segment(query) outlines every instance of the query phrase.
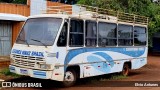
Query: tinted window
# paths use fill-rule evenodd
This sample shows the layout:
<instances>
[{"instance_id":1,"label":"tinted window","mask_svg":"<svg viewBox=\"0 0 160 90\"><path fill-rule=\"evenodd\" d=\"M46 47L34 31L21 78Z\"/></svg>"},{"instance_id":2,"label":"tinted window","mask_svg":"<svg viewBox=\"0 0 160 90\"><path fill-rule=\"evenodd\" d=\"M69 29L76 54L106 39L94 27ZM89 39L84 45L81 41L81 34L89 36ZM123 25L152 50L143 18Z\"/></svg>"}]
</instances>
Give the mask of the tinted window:
<instances>
[{"instance_id":1,"label":"tinted window","mask_svg":"<svg viewBox=\"0 0 160 90\"><path fill-rule=\"evenodd\" d=\"M139 27L135 26L134 29L134 45L138 45L136 46L141 45L146 45L147 36L146 33L146 28L142 27Z\"/></svg>"},{"instance_id":2,"label":"tinted window","mask_svg":"<svg viewBox=\"0 0 160 90\"><path fill-rule=\"evenodd\" d=\"M99 22L98 27L99 33L98 37L99 39L99 43L98 41L99 46L113 46L118 44L116 43L117 41L117 31L116 33L117 29L116 31L117 25L115 24L100 22Z\"/></svg>"},{"instance_id":3,"label":"tinted window","mask_svg":"<svg viewBox=\"0 0 160 90\"><path fill-rule=\"evenodd\" d=\"M86 26L85 29L86 27L86 41L85 39L86 43L85 41L86 46L96 46L97 44L97 22L91 21L87 21L85 22Z\"/></svg>"},{"instance_id":4,"label":"tinted window","mask_svg":"<svg viewBox=\"0 0 160 90\"><path fill-rule=\"evenodd\" d=\"M68 27L68 23L66 22L65 22L62 28L62 30L59 37L57 44L57 46L66 46L67 42L67 33L68 29L67 31Z\"/></svg>"},{"instance_id":5,"label":"tinted window","mask_svg":"<svg viewBox=\"0 0 160 90\"><path fill-rule=\"evenodd\" d=\"M119 24L118 27L118 44L121 46L125 46L123 45L128 46L134 45L133 44L133 29L132 31L133 27L132 26Z\"/></svg>"},{"instance_id":6,"label":"tinted window","mask_svg":"<svg viewBox=\"0 0 160 90\"><path fill-rule=\"evenodd\" d=\"M84 32L83 27L83 22L84 24L83 20L74 19L76 20L72 19L71 18L70 27L70 40L69 38L70 42L70 44L69 42L70 46L83 46L84 44L83 45L84 41L84 39L83 36L84 38L83 30Z\"/></svg>"}]
</instances>

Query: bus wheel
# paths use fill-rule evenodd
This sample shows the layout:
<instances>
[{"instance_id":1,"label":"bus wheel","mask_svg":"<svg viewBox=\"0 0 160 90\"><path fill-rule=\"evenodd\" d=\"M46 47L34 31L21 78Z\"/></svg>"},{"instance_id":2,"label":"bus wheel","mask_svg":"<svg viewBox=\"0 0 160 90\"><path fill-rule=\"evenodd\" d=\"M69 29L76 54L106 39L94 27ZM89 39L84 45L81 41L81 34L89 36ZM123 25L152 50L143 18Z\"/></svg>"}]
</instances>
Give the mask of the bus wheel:
<instances>
[{"instance_id":1,"label":"bus wheel","mask_svg":"<svg viewBox=\"0 0 160 90\"><path fill-rule=\"evenodd\" d=\"M65 73L64 81L63 82L63 86L65 87L69 87L74 85L76 81L77 77L76 78L76 74L74 70L67 70Z\"/></svg>"},{"instance_id":2,"label":"bus wheel","mask_svg":"<svg viewBox=\"0 0 160 90\"><path fill-rule=\"evenodd\" d=\"M128 76L129 74L129 66L126 62L123 67L123 69L121 73L123 76Z\"/></svg>"}]
</instances>

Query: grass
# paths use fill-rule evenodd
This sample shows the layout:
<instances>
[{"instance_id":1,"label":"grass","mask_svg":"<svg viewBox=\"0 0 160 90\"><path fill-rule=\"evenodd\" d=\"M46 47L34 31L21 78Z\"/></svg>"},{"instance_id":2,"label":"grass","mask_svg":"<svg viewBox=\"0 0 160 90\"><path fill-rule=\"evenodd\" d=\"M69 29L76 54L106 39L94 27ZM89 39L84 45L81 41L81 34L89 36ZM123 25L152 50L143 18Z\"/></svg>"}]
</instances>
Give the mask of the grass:
<instances>
[{"instance_id":1,"label":"grass","mask_svg":"<svg viewBox=\"0 0 160 90\"><path fill-rule=\"evenodd\" d=\"M16 74L9 71L9 68L4 68L6 69L2 69L0 72L1 75L10 76L14 78L18 78L22 76L21 75Z\"/></svg>"},{"instance_id":2,"label":"grass","mask_svg":"<svg viewBox=\"0 0 160 90\"><path fill-rule=\"evenodd\" d=\"M108 75L104 75L96 77L92 77L89 79L91 82L102 81L116 80L120 80L128 78L129 77L118 74L106 74Z\"/></svg>"},{"instance_id":3,"label":"grass","mask_svg":"<svg viewBox=\"0 0 160 90\"><path fill-rule=\"evenodd\" d=\"M97 76L85 78L78 80L77 85L83 85L81 86L86 85L88 85L102 87L107 84L112 82L113 81L120 81L124 79L128 78L128 76L124 76L119 73L116 73L112 74L108 74Z\"/></svg>"},{"instance_id":4,"label":"grass","mask_svg":"<svg viewBox=\"0 0 160 90\"><path fill-rule=\"evenodd\" d=\"M111 75L111 77L106 79L107 78L101 78L100 82L101 81L112 80L119 80L129 78L127 76L119 75Z\"/></svg>"}]
</instances>

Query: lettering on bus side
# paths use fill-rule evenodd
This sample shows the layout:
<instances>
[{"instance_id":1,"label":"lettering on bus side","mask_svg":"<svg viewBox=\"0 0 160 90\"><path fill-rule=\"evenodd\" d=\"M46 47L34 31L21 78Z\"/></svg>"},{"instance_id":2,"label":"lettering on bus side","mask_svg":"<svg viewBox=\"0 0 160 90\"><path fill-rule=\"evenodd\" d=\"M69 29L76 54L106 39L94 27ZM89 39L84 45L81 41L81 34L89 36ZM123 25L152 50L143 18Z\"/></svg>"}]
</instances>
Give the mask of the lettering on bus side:
<instances>
[{"instance_id":1,"label":"lettering on bus side","mask_svg":"<svg viewBox=\"0 0 160 90\"><path fill-rule=\"evenodd\" d=\"M22 55L30 56L31 51L22 51Z\"/></svg>"},{"instance_id":2,"label":"lettering on bus side","mask_svg":"<svg viewBox=\"0 0 160 90\"><path fill-rule=\"evenodd\" d=\"M144 48L126 48L126 51L144 51L146 49Z\"/></svg>"},{"instance_id":3,"label":"lettering on bus side","mask_svg":"<svg viewBox=\"0 0 160 90\"><path fill-rule=\"evenodd\" d=\"M43 52L30 51L25 51L14 49L12 51L13 54L18 54L28 56L35 56L44 57Z\"/></svg>"},{"instance_id":4,"label":"lettering on bus side","mask_svg":"<svg viewBox=\"0 0 160 90\"><path fill-rule=\"evenodd\" d=\"M13 49L12 52L13 53L17 54L21 54L23 52L20 50Z\"/></svg>"},{"instance_id":5,"label":"lettering on bus side","mask_svg":"<svg viewBox=\"0 0 160 90\"><path fill-rule=\"evenodd\" d=\"M43 53L41 52L37 52L33 51L31 55L32 56L39 56L44 57Z\"/></svg>"}]
</instances>

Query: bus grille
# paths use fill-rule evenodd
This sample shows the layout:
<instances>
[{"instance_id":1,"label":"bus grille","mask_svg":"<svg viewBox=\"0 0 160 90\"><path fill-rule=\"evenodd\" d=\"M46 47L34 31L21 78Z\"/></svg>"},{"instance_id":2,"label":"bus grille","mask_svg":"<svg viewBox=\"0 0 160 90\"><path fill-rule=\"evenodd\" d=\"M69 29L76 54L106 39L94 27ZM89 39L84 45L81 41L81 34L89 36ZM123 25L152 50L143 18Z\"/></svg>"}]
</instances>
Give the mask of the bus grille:
<instances>
[{"instance_id":1,"label":"bus grille","mask_svg":"<svg viewBox=\"0 0 160 90\"><path fill-rule=\"evenodd\" d=\"M44 58L38 57L27 56L17 55L13 54L12 57L14 60L14 64L19 66L23 66L31 68L35 67L35 63L38 61L41 61L39 62L44 61Z\"/></svg>"},{"instance_id":2,"label":"bus grille","mask_svg":"<svg viewBox=\"0 0 160 90\"><path fill-rule=\"evenodd\" d=\"M18 60L16 58L14 64L20 66L30 67L34 67L35 66L35 62L26 61L22 60Z\"/></svg>"}]
</instances>

